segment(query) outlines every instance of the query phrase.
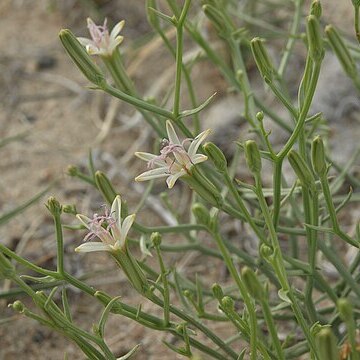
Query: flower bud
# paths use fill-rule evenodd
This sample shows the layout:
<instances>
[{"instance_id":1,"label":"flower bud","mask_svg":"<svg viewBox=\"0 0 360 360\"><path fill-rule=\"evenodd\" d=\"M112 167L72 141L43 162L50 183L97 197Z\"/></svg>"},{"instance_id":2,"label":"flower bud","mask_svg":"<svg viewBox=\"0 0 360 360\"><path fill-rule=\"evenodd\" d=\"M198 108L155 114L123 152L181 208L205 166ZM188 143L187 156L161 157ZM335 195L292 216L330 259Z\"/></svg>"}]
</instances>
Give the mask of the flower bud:
<instances>
[{"instance_id":1,"label":"flower bud","mask_svg":"<svg viewBox=\"0 0 360 360\"><path fill-rule=\"evenodd\" d=\"M212 291L214 296L219 302L223 299L224 295L222 288L218 283L214 283L212 286Z\"/></svg>"},{"instance_id":2,"label":"flower bud","mask_svg":"<svg viewBox=\"0 0 360 360\"><path fill-rule=\"evenodd\" d=\"M258 174L261 172L261 168L262 166L260 152L257 145L255 141L251 140L249 140L245 142L245 154L247 165L250 171L254 174Z\"/></svg>"},{"instance_id":3,"label":"flower bud","mask_svg":"<svg viewBox=\"0 0 360 360\"><path fill-rule=\"evenodd\" d=\"M339 312L341 319L346 322L353 321L353 315L354 317L353 311L353 307L349 300L345 298L339 298L337 302L337 308Z\"/></svg>"},{"instance_id":4,"label":"flower bud","mask_svg":"<svg viewBox=\"0 0 360 360\"><path fill-rule=\"evenodd\" d=\"M317 333L315 337L318 350L319 354L319 359L334 360L338 360L339 358L339 354L336 343L336 340L330 327L324 327Z\"/></svg>"},{"instance_id":5,"label":"flower bud","mask_svg":"<svg viewBox=\"0 0 360 360\"><path fill-rule=\"evenodd\" d=\"M288 155L288 159L290 164L298 177L303 187L304 186L308 188L308 189L312 189L314 186L314 180L311 172L307 165L303 159L295 150L291 150Z\"/></svg>"},{"instance_id":6,"label":"flower bud","mask_svg":"<svg viewBox=\"0 0 360 360\"><path fill-rule=\"evenodd\" d=\"M60 204L54 197L50 197L47 202L46 205L46 206L50 212L53 216L57 216L61 214L62 210L62 206Z\"/></svg>"},{"instance_id":7,"label":"flower bud","mask_svg":"<svg viewBox=\"0 0 360 360\"><path fill-rule=\"evenodd\" d=\"M76 215L78 212L76 208L76 205L71 204L67 204L62 207L63 212L66 213Z\"/></svg>"},{"instance_id":8,"label":"flower bud","mask_svg":"<svg viewBox=\"0 0 360 360\"><path fill-rule=\"evenodd\" d=\"M256 114L256 119L260 122L262 122L264 118L264 113L261 111Z\"/></svg>"},{"instance_id":9,"label":"flower bud","mask_svg":"<svg viewBox=\"0 0 360 360\"><path fill-rule=\"evenodd\" d=\"M152 243L155 247L159 247L161 244L162 239L162 235L158 232L154 232L153 234L152 232L150 239Z\"/></svg>"},{"instance_id":10,"label":"flower bud","mask_svg":"<svg viewBox=\"0 0 360 360\"><path fill-rule=\"evenodd\" d=\"M321 4L319 0L316 0L312 2L310 11L310 15L314 15L315 17L319 19L321 17L322 13L322 8Z\"/></svg>"},{"instance_id":11,"label":"flower bud","mask_svg":"<svg viewBox=\"0 0 360 360\"><path fill-rule=\"evenodd\" d=\"M263 257L266 261L270 261L270 259L273 254L273 249L269 246L265 244L262 244L260 247L260 253L261 257Z\"/></svg>"},{"instance_id":12,"label":"flower bud","mask_svg":"<svg viewBox=\"0 0 360 360\"><path fill-rule=\"evenodd\" d=\"M263 40L257 37L250 41L252 53L259 71L261 75L267 82L271 82L273 78L274 70L272 63L269 57L265 47L263 43Z\"/></svg>"},{"instance_id":13,"label":"flower bud","mask_svg":"<svg viewBox=\"0 0 360 360\"><path fill-rule=\"evenodd\" d=\"M99 171L98 170L95 174L95 182L97 186L97 187L107 201L107 202L111 204L114 200L117 195L118 195L116 191L114 189L110 181L106 176L105 174Z\"/></svg>"},{"instance_id":14,"label":"flower bud","mask_svg":"<svg viewBox=\"0 0 360 360\"><path fill-rule=\"evenodd\" d=\"M246 266L241 270L242 279L248 291L253 298L260 301L264 298L264 290L258 278L254 272L253 270Z\"/></svg>"},{"instance_id":15,"label":"flower bud","mask_svg":"<svg viewBox=\"0 0 360 360\"><path fill-rule=\"evenodd\" d=\"M356 65L346 45L334 26L329 25L324 29L330 44L333 50L344 70L349 77L353 78L357 76L357 70Z\"/></svg>"},{"instance_id":16,"label":"flower bud","mask_svg":"<svg viewBox=\"0 0 360 360\"><path fill-rule=\"evenodd\" d=\"M17 300L12 304L9 304L9 308L11 306L14 310L20 313L21 313L25 310L25 306L21 301Z\"/></svg>"},{"instance_id":17,"label":"flower bud","mask_svg":"<svg viewBox=\"0 0 360 360\"><path fill-rule=\"evenodd\" d=\"M228 312L234 311L235 307L235 303L233 299L229 296L226 296L222 298L221 303L222 308L226 311L230 311Z\"/></svg>"},{"instance_id":18,"label":"flower bud","mask_svg":"<svg viewBox=\"0 0 360 360\"><path fill-rule=\"evenodd\" d=\"M96 85L101 88L106 82L105 78L102 72L99 67L95 64L81 43L77 39L71 31L67 29L62 29L59 34L60 39L65 49L68 54L72 59L77 66L88 80Z\"/></svg>"},{"instance_id":19,"label":"flower bud","mask_svg":"<svg viewBox=\"0 0 360 360\"><path fill-rule=\"evenodd\" d=\"M214 143L208 142L203 145L203 149L206 155L211 159L215 166L218 171L223 172L227 169L227 162L226 158L224 154L219 147L217 147Z\"/></svg>"},{"instance_id":20,"label":"flower bud","mask_svg":"<svg viewBox=\"0 0 360 360\"><path fill-rule=\"evenodd\" d=\"M228 30L228 25L221 12L214 7L214 6L207 4L202 7L203 11L207 17L211 22L214 26L219 34L223 34L227 32L226 30Z\"/></svg>"},{"instance_id":21,"label":"flower bud","mask_svg":"<svg viewBox=\"0 0 360 360\"><path fill-rule=\"evenodd\" d=\"M208 210L203 204L199 203L194 203L192 207L192 211L197 221L197 223L202 224L206 226L209 225L210 221L210 215Z\"/></svg>"},{"instance_id":22,"label":"flower bud","mask_svg":"<svg viewBox=\"0 0 360 360\"><path fill-rule=\"evenodd\" d=\"M314 15L310 15L307 19L307 37L310 57L315 61L320 61L323 59L325 52L323 46L323 41L321 32L318 18Z\"/></svg>"},{"instance_id":23,"label":"flower bud","mask_svg":"<svg viewBox=\"0 0 360 360\"><path fill-rule=\"evenodd\" d=\"M67 169L67 174L72 177L74 177L78 175L79 171L77 167L73 165L69 165Z\"/></svg>"},{"instance_id":24,"label":"flower bud","mask_svg":"<svg viewBox=\"0 0 360 360\"><path fill-rule=\"evenodd\" d=\"M318 136L313 140L311 149L312 161L312 165L315 172L319 177L322 177L326 175L327 171L327 165L325 160L325 156L324 145L322 138Z\"/></svg>"}]
</instances>

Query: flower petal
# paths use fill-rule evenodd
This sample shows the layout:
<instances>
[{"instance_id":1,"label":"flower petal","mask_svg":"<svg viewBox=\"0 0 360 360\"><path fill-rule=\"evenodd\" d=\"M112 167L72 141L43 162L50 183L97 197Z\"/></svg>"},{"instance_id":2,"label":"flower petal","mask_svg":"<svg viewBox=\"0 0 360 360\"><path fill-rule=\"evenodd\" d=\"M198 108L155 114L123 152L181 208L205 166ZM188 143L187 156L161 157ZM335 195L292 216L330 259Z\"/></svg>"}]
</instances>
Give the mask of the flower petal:
<instances>
[{"instance_id":1,"label":"flower petal","mask_svg":"<svg viewBox=\"0 0 360 360\"><path fill-rule=\"evenodd\" d=\"M134 214L127 216L124 220L121 228L121 232L120 239L116 242L115 246L121 248L125 245L125 241L128 233L132 225L135 220L136 215Z\"/></svg>"},{"instance_id":2,"label":"flower petal","mask_svg":"<svg viewBox=\"0 0 360 360\"><path fill-rule=\"evenodd\" d=\"M206 130L195 137L195 138L190 145L188 151L188 153L191 159L193 158L193 157L196 153L200 145L211 132L211 129L208 129Z\"/></svg>"},{"instance_id":3,"label":"flower petal","mask_svg":"<svg viewBox=\"0 0 360 360\"><path fill-rule=\"evenodd\" d=\"M195 154L192 158L192 163L195 164L197 164L205 161L209 158L205 155L201 154Z\"/></svg>"},{"instance_id":4,"label":"flower petal","mask_svg":"<svg viewBox=\"0 0 360 360\"><path fill-rule=\"evenodd\" d=\"M81 214L77 214L76 216L81 223L89 230L91 230L89 223L90 224L92 220L86 216Z\"/></svg>"},{"instance_id":5,"label":"flower petal","mask_svg":"<svg viewBox=\"0 0 360 360\"><path fill-rule=\"evenodd\" d=\"M171 189L179 178L187 173L186 172L184 169L181 169L180 171L176 173L169 176L166 181L167 184L169 189Z\"/></svg>"},{"instance_id":6,"label":"flower petal","mask_svg":"<svg viewBox=\"0 0 360 360\"><path fill-rule=\"evenodd\" d=\"M86 242L88 243L81 244L79 247L75 248L75 251L78 252L88 252L107 251L112 251L112 248L108 245L105 244L101 242Z\"/></svg>"},{"instance_id":7,"label":"flower petal","mask_svg":"<svg viewBox=\"0 0 360 360\"><path fill-rule=\"evenodd\" d=\"M166 128L168 136L170 143L175 144L181 144L173 126L170 120L167 120L166 123Z\"/></svg>"},{"instance_id":8,"label":"flower petal","mask_svg":"<svg viewBox=\"0 0 360 360\"><path fill-rule=\"evenodd\" d=\"M135 181L145 181L157 178L165 177L169 175L167 167L160 167L162 168L158 168L147 171L139 175L135 178Z\"/></svg>"},{"instance_id":9,"label":"flower petal","mask_svg":"<svg viewBox=\"0 0 360 360\"><path fill-rule=\"evenodd\" d=\"M94 46L95 46L95 45L94 41L88 38L82 37L77 37L77 39L81 44L82 45L86 47L86 46L90 44Z\"/></svg>"},{"instance_id":10,"label":"flower petal","mask_svg":"<svg viewBox=\"0 0 360 360\"><path fill-rule=\"evenodd\" d=\"M125 21L123 20L119 22L113 27L113 28L110 34L110 38L115 39L116 37L120 32L124 26L125 25Z\"/></svg>"},{"instance_id":11,"label":"flower petal","mask_svg":"<svg viewBox=\"0 0 360 360\"><path fill-rule=\"evenodd\" d=\"M153 161L155 165L162 166L166 166L166 165L165 161L159 159L159 156L157 155L145 152L135 152L135 156L136 156L142 160L147 161L145 162Z\"/></svg>"},{"instance_id":12,"label":"flower petal","mask_svg":"<svg viewBox=\"0 0 360 360\"><path fill-rule=\"evenodd\" d=\"M114 200L111 207L111 211L110 215L116 220L116 225L120 230L121 226L121 199L120 195L117 195Z\"/></svg>"}]
</instances>

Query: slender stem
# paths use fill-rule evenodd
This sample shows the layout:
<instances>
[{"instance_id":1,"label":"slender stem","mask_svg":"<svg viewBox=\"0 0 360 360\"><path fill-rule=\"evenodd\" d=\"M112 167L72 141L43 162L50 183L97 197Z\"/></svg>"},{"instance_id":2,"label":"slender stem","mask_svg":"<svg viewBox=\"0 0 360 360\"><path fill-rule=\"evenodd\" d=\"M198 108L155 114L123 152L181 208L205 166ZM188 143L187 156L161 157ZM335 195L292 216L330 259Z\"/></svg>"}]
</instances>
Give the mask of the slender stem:
<instances>
[{"instance_id":1,"label":"slender stem","mask_svg":"<svg viewBox=\"0 0 360 360\"><path fill-rule=\"evenodd\" d=\"M180 110L180 101L181 85L182 69L183 65L182 61L183 51L183 36L184 24L191 1L192 0L186 0L182 10L179 18L176 23L177 36L176 37L176 71L175 80L174 97L173 112L173 116L175 119L179 116Z\"/></svg>"},{"instance_id":2,"label":"slender stem","mask_svg":"<svg viewBox=\"0 0 360 360\"><path fill-rule=\"evenodd\" d=\"M243 299L248 312L249 317L250 335L250 349L251 347L250 355L252 360L257 360L257 322L255 309L254 304L249 295L246 288L241 279L239 273L235 267L231 258L230 254L223 241L220 235L217 231L213 231L213 236L220 251L223 257L225 263L229 271L239 290L240 294Z\"/></svg>"}]
</instances>

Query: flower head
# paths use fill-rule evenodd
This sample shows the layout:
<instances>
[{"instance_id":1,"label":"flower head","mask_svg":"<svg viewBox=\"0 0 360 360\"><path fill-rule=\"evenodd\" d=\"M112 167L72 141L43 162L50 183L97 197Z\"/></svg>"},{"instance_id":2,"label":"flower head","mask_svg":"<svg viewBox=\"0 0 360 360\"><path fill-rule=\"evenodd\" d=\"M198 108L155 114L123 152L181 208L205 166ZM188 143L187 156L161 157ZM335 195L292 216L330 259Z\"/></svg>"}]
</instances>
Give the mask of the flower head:
<instances>
[{"instance_id":1,"label":"flower head","mask_svg":"<svg viewBox=\"0 0 360 360\"><path fill-rule=\"evenodd\" d=\"M76 248L74 251L81 252L107 251L112 252L124 248L127 235L135 219L135 214L129 215L122 222L121 215L121 199L119 195L113 201L110 212L106 208L104 215L94 214L92 219L80 214L76 215L80 222L90 231L84 238L85 243ZM99 238L101 242L88 241L95 238Z\"/></svg>"},{"instance_id":2,"label":"flower head","mask_svg":"<svg viewBox=\"0 0 360 360\"><path fill-rule=\"evenodd\" d=\"M121 21L115 25L110 34L107 25L107 20L106 18L103 25L96 25L91 18L87 18L87 25L91 38L92 39L79 37L78 39L81 44L84 45L88 53L92 55L111 56L115 49L120 45L123 40L123 36L118 36L124 25L126 21Z\"/></svg>"},{"instance_id":3,"label":"flower head","mask_svg":"<svg viewBox=\"0 0 360 360\"><path fill-rule=\"evenodd\" d=\"M193 165L203 162L207 160L207 156L196 153L200 145L210 133L212 131L209 129L199 134L193 139L185 139L181 143L169 119L166 124L168 139L164 139L162 143L162 147L160 151L160 155L142 152L136 152L135 155L148 163L149 170L141 174L135 178L135 181L144 181L156 178L167 177L166 181L169 188L173 187L178 178L186 174L190 174L190 170ZM186 150L186 143L190 143L190 144Z\"/></svg>"}]
</instances>

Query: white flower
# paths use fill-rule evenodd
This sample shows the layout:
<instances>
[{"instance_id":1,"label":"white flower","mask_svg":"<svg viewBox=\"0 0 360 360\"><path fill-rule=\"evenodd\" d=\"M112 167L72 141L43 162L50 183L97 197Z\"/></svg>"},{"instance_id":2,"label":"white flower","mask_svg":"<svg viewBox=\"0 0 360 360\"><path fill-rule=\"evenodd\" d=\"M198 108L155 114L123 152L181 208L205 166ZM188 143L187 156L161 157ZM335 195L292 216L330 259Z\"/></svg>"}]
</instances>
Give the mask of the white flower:
<instances>
[{"instance_id":1,"label":"white flower","mask_svg":"<svg viewBox=\"0 0 360 360\"><path fill-rule=\"evenodd\" d=\"M93 219L91 219L78 213L77 217L81 222L89 231L84 240L85 241L98 237L102 242L86 242L75 249L78 252L84 252L107 251L112 252L124 248L127 235L135 219L135 214L129 215L122 222L121 215L121 199L118 195L114 200L112 204L110 214L106 209L104 215L94 214Z\"/></svg>"},{"instance_id":2,"label":"white flower","mask_svg":"<svg viewBox=\"0 0 360 360\"><path fill-rule=\"evenodd\" d=\"M160 155L142 152L136 152L135 155L148 163L148 167L152 169L141 174L135 178L135 181L144 181L163 177L167 177L166 181L169 188L173 187L178 178L182 176L190 173L189 171L193 165L203 162L207 160L207 156L196 153L200 145L210 133L210 129L206 130L195 137L195 139L185 139L181 143L170 121L167 119L166 126L168 138L163 140L163 146L160 152ZM190 145L186 151L185 144L190 141ZM156 166L158 168L152 168Z\"/></svg>"},{"instance_id":3,"label":"white flower","mask_svg":"<svg viewBox=\"0 0 360 360\"><path fill-rule=\"evenodd\" d=\"M110 34L107 25L107 20L106 18L103 25L96 25L91 18L87 18L87 24L91 38L91 39L88 38L78 37L79 42L84 46L89 54L92 55L111 56L115 49L120 45L123 40L123 36L118 36L124 25L126 21L121 21L115 25Z\"/></svg>"}]
</instances>

